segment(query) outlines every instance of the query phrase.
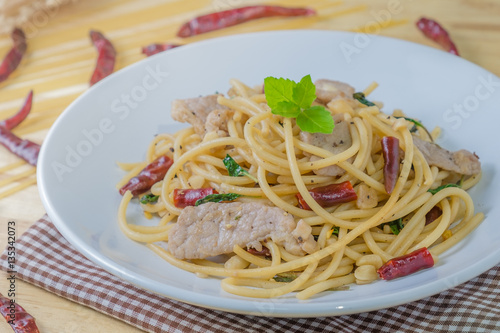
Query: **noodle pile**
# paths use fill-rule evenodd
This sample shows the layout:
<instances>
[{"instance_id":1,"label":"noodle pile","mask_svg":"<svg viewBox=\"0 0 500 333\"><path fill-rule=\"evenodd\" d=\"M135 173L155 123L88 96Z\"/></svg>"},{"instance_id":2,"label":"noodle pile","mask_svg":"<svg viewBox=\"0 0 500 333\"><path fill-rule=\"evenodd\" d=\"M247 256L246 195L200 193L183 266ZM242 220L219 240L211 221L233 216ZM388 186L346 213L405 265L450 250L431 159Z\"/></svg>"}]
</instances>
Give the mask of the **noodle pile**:
<instances>
[{"instance_id":1,"label":"noodle pile","mask_svg":"<svg viewBox=\"0 0 500 333\"><path fill-rule=\"evenodd\" d=\"M153 185L151 193L160 197L157 203L141 204L146 216L158 215L160 219L157 226L141 226L126 222L126 209L133 196L129 192L124 195L119 211L120 227L129 238L146 243L151 250L173 265L202 277L224 277L221 284L225 291L242 296L266 298L297 292L296 298L305 299L326 290L338 290L351 283L366 284L378 280L377 269L390 259L427 246L435 259L470 233L483 219L483 213L475 213L472 199L466 191L480 180L480 173L463 180L461 186L445 188L434 194L427 191L447 183L451 173L429 165L420 151L413 145L412 134L426 141L433 139L424 131L414 129L414 124L397 116L404 116L400 110L391 115L381 112L379 103L375 106L367 106L356 102L355 106L339 101L326 105L333 114L342 114L349 127L353 144L341 154L335 154L301 141L300 130L293 119L272 114L260 89L254 89L232 79L231 98L219 96L218 103L230 109L231 116L227 123L227 138L211 131L202 138L190 127L173 134L158 134L148 147L146 160L140 163L120 164L128 173L117 187L121 187L149 163L162 155L169 155L175 161L163 180ZM168 234L182 210L174 206L172 196L174 189L193 189L213 186L220 193L235 193L243 195L238 201L256 201L279 207L311 226L319 247L317 252L303 256L297 256L287 252L284 247L268 239L264 244L272 254L269 258L252 254L237 245L223 264L204 259L179 260L161 246L161 242L168 241ZM350 180L358 196L358 200L323 209L309 194L308 189ZM403 158L400 164L400 173L393 191L389 196L385 190L383 172L384 162L380 141L383 136L398 137ZM230 177L222 161L227 154L258 179L258 187L249 177ZM347 172L338 177L316 175L312 171L331 165L338 165ZM440 217L426 225L426 214L437 205L443 211ZM387 222L401 219L404 226L397 235L392 232ZM312 210L303 210L297 206L296 193L300 193ZM375 88L374 84L365 91L366 96ZM313 161L311 155L321 157Z\"/></svg>"}]
</instances>

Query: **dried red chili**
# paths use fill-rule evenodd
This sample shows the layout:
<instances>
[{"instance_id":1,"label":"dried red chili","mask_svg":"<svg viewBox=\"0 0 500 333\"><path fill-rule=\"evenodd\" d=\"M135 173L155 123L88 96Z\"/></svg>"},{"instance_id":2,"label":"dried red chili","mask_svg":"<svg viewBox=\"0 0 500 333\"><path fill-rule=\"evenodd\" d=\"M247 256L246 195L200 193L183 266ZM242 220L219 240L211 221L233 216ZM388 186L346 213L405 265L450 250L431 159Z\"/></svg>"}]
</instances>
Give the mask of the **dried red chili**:
<instances>
[{"instance_id":1,"label":"dried red chili","mask_svg":"<svg viewBox=\"0 0 500 333\"><path fill-rule=\"evenodd\" d=\"M428 249L424 247L405 255L391 259L378 269L377 272L381 278L385 280L389 280L409 275L419 270L432 267L434 264L434 260L431 254Z\"/></svg>"},{"instance_id":2,"label":"dried red chili","mask_svg":"<svg viewBox=\"0 0 500 333\"><path fill-rule=\"evenodd\" d=\"M21 108L16 114L9 118L0 122L0 126L2 126L9 130L11 130L17 126L27 117L31 110L32 105L33 91L30 91L26 99L24 104Z\"/></svg>"},{"instance_id":3,"label":"dried red chili","mask_svg":"<svg viewBox=\"0 0 500 333\"><path fill-rule=\"evenodd\" d=\"M260 256L271 257L271 253L268 247L262 246L262 250L260 251L259 251L254 248L247 248L247 252L248 252L253 255Z\"/></svg>"},{"instance_id":4,"label":"dried red chili","mask_svg":"<svg viewBox=\"0 0 500 333\"><path fill-rule=\"evenodd\" d=\"M34 317L27 313L25 309L16 303L12 300L0 294L0 312L10 325L15 333L39 333L39 330L36 324Z\"/></svg>"},{"instance_id":5,"label":"dried red chili","mask_svg":"<svg viewBox=\"0 0 500 333\"><path fill-rule=\"evenodd\" d=\"M457 55L459 55L458 50L451 38L449 34L437 21L423 17L418 20L416 24L419 29L423 32L425 36L441 45L447 52Z\"/></svg>"},{"instance_id":6,"label":"dried red chili","mask_svg":"<svg viewBox=\"0 0 500 333\"><path fill-rule=\"evenodd\" d=\"M196 35L232 26L253 20L261 18L277 16L284 16L288 17L295 16L311 16L316 14L315 9L305 8L295 8L276 6L256 5L232 9L208 14L197 17L183 24L177 34L180 37L187 37Z\"/></svg>"},{"instance_id":7,"label":"dried red chili","mask_svg":"<svg viewBox=\"0 0 500 333\"><path fill-rule=\"evenodd\" d=\"M98 56L95 68L92 76L90 82L90 86L96 83L109 75L113 72L116 58L116 50L112 44L102 33L97 31L91 30L90 33L90 37L94 45L98 52Z\"/></svg>"},{"instance_id":8,"label":"dried red chili","mask_svg":"<svg viewBox=\"0 0 500 333\"><path fill-rule=\"evenodd\" d=\"M425 225L427 225L431 223L442 215L442 211L438 206L434 206L426 215L425 217L426 219Z\"/></svg>"},{"instance_id":9,"label":"dried red chili","mask_svg":"<svg viewBox=\"0 0 500 333\"><path fill-rule=\"evenodd\" d=\"M0 66L0 82L6 80L11 73L17 68L21 61L26 51L27 47L26 38L24 33L20 28L15 28L11 34L11 37L13 41L13 45L12 47L3 60Z\"/></svg>"},{"instance_id":10,"label":"dried red chili","mask_svg":"<svg viewBox=\"0 0 500 333\"><path fill-rule=\"evenodd\" d=\"M219 194L216 190L212 188L202 188L198 189L174 189L173 198L173 202L175 207L179 208L183 208L189 206L195 206L196 201L204 198L208 195L215 194Z\"/></svg>"},{"instance_id":11,"label":"dried red chili","mask_svg":"<svg viewBox=\"0 0 500 333\"><path fill-rule=\"evenodd\" d=\"M122 187L119 191L122 196L128 190L130 190L133 196L143 193L147 191L157 182L163 179L165 175L173 163L172 159L165 155L159 157L149 164L136 176L129 180L129 182Z\"/></svg>"},{"instance_id":12,"label":"dried red chili","mask_svg":"<svg viewBox=\"0 0 500 333\"><path fill-rule=\"evenodd\" d=\"M183 46L179 44L166 43L164 44L151 44L142 48L142 53L149 57L155 54L168 50L181 46Z\"/></svg>"},{"instance_id":13,"label":"dried red chili","mask_svg":"<svg viewBox=\"0 0 500 333\"><path fill-rule=\"evenodd\" d=\"M0 126L0 144L1 144L14 154L23 159L31 165L36 166L40 149L40 145L29 140L22 139L15 135L9 130L2 126Z\"/></svg>"},{"instance_id":14,"label":"dried red chili","mask_svg":"<svg viewBox=\"0 0 500 333\"><path fill-rule=\"evenodd\" d=\"M322 207L330 207L340 203L344 203L352 201L357 200L357 195L349 181L347 181L337 184L332 184L325 186L319 187L309 190L309 192L315 201ZM296 196L298 200L300 208L307 210L312 210L299 192Z\"/></svg>"},{"instance_id":15,"label":"dried red chili","mask_svg":"<svg viewBox=\"0 0 500 333\"><path fill-rule=\"evenodd\" d=\"M384 167L383 171L385 184L385 189L388 194L391 194L395 186L398 177L399 171L399 140L395 137L386 136L381 139L382 150L383 154L384 162Z\"/></svg>"}]
</instances>

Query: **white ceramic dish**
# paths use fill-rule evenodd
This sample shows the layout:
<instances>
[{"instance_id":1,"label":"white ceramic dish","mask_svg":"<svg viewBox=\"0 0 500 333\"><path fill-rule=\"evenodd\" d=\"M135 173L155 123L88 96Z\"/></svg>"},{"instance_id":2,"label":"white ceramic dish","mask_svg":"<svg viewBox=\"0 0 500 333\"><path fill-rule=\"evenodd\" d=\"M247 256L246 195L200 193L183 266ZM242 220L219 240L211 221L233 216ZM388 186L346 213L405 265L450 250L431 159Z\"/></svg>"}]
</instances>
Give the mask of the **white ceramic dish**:
<instances>
[{"instance_id":1,"label":"white ceramic dish","mask_svg":"<svg viewBox=\"0 0 500 333\"><path fill-rule=\"evenodd\" d=\"M483 69L463 59L438 50L399 40L370 36L361 46L358 34L327 31L280 31L233 36L201 42L165 52L139 62L116 73L91 88L71 104L54 125L43 144L38 170L38 182L42 199L48 213L63 236L87 257L110 272L136 285L171 298L205 307L246 314L283 317L310 317L349 314L389 307L420 299L458 285L482 273L500 261L500 207L498 203L500 183L498 172L500 158L496 146L500 140L498 104L500 100L500 79ZM375 80L381 85L369 98L385 102L385 111L400 107L409 115L419 118L429 127L436 125L443 127L441 144L450 149L466 148L480 155L484 171L482 181L471 191L478 210L487 214L484 223L462 242L443 255L435 267L392 282L379 281L370 285L352 287L349 291L325 293L306 301L299 301L292 295L269 300L242 298L222 292L218 279L202 279L171 266L153 254L144 246L125 237L118 228L116 214L120 198L114 184L124 175L116 166L115 161L133 162L144 159L146 146L156 132L175 132L181 126L169 118L169 106L172 99L192 97L227 90L230 78L237 78L250 85L260 84L266 76L281 76L297 80L309 73L313 79L329 78L347 82L361 90ZM130 219L147 223L137 209L130 208Z\"/></svg>"}]
</instances>

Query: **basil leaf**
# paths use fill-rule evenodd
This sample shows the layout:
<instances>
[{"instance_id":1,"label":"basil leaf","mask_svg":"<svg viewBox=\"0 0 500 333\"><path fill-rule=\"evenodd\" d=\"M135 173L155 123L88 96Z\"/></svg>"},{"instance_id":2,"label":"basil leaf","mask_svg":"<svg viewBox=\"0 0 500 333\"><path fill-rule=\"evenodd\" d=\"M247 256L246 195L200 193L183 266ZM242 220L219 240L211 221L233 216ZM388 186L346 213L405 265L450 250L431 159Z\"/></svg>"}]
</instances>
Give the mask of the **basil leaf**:
<instances>
[{"instance_id":1,"label":"basil leaf","mask_svg":"<svg viewBox=\"0 0 500 333\"><path fill-rule=\"evenodd\" d=\"M159 195L154 195L150 193L143 196L142 197L140 200L141 203L143 204L156 203L158 201Z\"/></svg>"},{"instance_id":2,"label":"basil leaf","mask_svg":"<svg viewBox=\"0 0 500 333\"><path fill-rule=\"evenodd\" d=\"M367 106L375 106L375 104L367 100L364 93L362 92L358 92L353 94L354 99L358 100L361 103Z\"/></svg>"},{"instance_id":3,"label":"basil leaf","mask_svg":"<svg viewBox=\"0 0 500 333\"><path fill-rule=\"evenodd\" d=\"M459 184L449 183L451 184L446 184L438 187L438 188L434 189L430 189L427 191L434 195L435 194L443 189L450 187L456 187L460 188L461 186Z\"/></svg>"},{"instance_id":4,"label":"basil leaf","mask_svg":"<svg viewBox=\"0 0 500 333\"><path fill-rule=\"evenodd\" d=\"M414 119L406 117L394 117L397 118L402 118L410 122L411 122L417 126L417 127L421 127L427 134L433 143L433 139L430 133L422 123Z\"/></svg>"},{"instance_id":5,"label":"basil leaf","mask_svg":"<svg viewBox=\"0 0 500 333\"><path fill-rule=\"evenodd\" d=\"M224 157L223 162L227 170L229 175L233 177L246 176L251 179L258 184L258 180L246 170L244 170L228 153L225 158Z\"/></svg>"},{"instance_id":6,"label":"basil leaf","mask_svg":"<svg viewBox=\"0 0 500 333\"><path fill-rule=\"evenodd\" d=\"M389 222L381 224L380 226L382 229L384 225L388 225L389 226L392 233L396 235L398 235L400 232L404 227L403 222L402 224L403 219L402 218Z\"/></svg>"},{"instance_id":7,"label":"basil leaf","mask_svg":"<svg viewBox=\"0 0 500 333\"><path fill-rule=\"evenodd\" d=\"M205 203L212 202L220 203L221 202L228 202L233 201L242 195L234 193L228 193L226 194L212 194L208 195L205 197L196 201L194 206L198 206Z\"/></svg>"},{"instance_id":8,"label":"basil leaf","mask_svg":"<svg viewBox=\"0 0 500 333\"><path fill-rule=\"evenodd\" d=\"M328 134L332 133L334 126L334 121L331 113L322 106L312 106L301 113L297 116L296 121L301 130L312 133L323 133Z\"/></svg>"}]
</instances>

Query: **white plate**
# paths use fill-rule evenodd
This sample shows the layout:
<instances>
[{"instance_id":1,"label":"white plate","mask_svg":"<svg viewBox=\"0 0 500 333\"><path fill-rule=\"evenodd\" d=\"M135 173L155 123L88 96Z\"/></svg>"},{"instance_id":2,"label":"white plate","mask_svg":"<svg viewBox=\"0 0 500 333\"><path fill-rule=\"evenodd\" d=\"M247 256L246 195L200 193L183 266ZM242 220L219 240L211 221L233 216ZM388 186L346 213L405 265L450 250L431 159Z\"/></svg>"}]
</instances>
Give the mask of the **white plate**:
<instances>
[{"instance_id":1,"label":"white plate","mask_svg":"<svg viewBox=\"0 0 500 333\"><path fill-rule=\"evenodd\" d=\"M500 186L498 174L500 133L499 126L500 79L483 69L463 59L438 50L399 40L348 33L327 31L280 31L233 36L205 41L165 52L139 62L116 73L94 86L73 102L52 127L43 145L38 168L38 182L42 199L48 214L64 237L87 257L110 272L136 285L171 298L205 307L246 314L283 317L309 317L348 314L384 308L420 299L458 285L482 273L500 261L500 211L498 190ZM170 102L175 99L227 91L230 78L237 78L250 85L260 84L266 76L281 76L297 80L310 73L313 79L329 78L347 82L361 90L375 80L381 85L369 98L385 102L387 112L400 107L409 115L419 118L430 128L439 125L443 130L441 144L450 149L464 148L475 152L480 156L484 172L482 181L471 191L478 210L487 214L484 223L462 242L443 255L435 267L398 280L353 287L348 291L324 293L307 301L299 301L292 295L270 300L251 299L223 293L217 279L203 279L171 266L153 254L142 244L129 240L119 229L116 216L120 197L114 186L124 173L116 167L115 161L133 162L143 160L147 145L155 133L175 131L181 127L169 117ZM129 219L144 221L138 209L132 207Z\"/></svg>"}]
</instances>

